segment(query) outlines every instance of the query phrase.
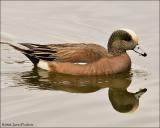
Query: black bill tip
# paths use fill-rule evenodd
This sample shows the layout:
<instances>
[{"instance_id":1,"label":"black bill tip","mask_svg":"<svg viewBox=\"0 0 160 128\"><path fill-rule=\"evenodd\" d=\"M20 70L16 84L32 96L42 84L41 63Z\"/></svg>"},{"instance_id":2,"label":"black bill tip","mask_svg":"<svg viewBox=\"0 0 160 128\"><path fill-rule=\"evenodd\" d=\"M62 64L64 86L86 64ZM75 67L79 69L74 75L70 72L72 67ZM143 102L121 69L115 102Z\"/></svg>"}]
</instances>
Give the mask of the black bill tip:
<instances>
[{"instance_id":1,"label":"black bill tip","mask_svg":"<svg viewBox=\"0 0 160 128\"><path fill-rule=\"evenodd\" d=\"M145 53L141 54L142 56L146 57L147 55L148 54Z\"/></svg>"},{"instance_id":2,"label":"black bill tip","mask_svg":"<svg viewBox=\"0 0 160 128\"><path fill-rule=\"evenodd\" d=\"M145 87L144 89L140 89L141 92L146 92L147 90Z\"/></svg>"},{"instance_id":3,"label":"black bill tip","mask_svg":"<svg viewBox=\"0 0 160 128\"><path fill-rule=\"evenodd\" d=\"M134 94L137 99L139 99L146 91L147 93L147 89L145 87L144 89L140 89L139 91Z\"/></svg>"}]
</instances>

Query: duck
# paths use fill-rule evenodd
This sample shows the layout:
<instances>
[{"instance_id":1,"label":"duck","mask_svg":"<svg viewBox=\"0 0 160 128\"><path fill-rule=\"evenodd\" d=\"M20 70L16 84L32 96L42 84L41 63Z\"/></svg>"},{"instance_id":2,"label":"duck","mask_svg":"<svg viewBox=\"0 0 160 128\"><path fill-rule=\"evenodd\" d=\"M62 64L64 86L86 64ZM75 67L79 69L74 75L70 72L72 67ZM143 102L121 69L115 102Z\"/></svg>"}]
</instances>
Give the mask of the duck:
<instances>
[{"instance_id":1,"label":"duck","mask_svg":"<svg viewBox=\"0 0 160 128\"><path fill-rule=\"evenodd\" d=\"M139 47L139 39L135 32L133 30L126 28L120 28L120 29L113 31L108 41L107 48L106 48L102 46L97 43L69 43L51 44L43 45L45 44L25 43L18 43L20 46L6 42L0 42L7 44L11 46L25 55L33 63L34 67L40 68L49 71L57 73L59 73L71 75L108 75L112 74L121 73L128 71L131 69L131 59L127 53L128 50L132 50L139 54L139 55L144 56L144 57L148 55Z\"/></svg>"}]
</instances>

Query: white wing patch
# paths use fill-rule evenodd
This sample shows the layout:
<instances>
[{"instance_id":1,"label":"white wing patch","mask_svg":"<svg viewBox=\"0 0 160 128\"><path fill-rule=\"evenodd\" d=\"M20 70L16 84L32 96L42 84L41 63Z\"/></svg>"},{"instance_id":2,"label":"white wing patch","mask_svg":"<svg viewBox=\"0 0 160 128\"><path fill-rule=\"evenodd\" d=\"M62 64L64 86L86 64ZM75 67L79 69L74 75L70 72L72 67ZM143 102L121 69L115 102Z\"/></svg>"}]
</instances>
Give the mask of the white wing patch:
<instances>
[{"instance_id":1,"label":"white wing patch","mask_svg":"<svg viewBox=\"0 0 160 128\"><path fill-rule=\"evenodd\" d=\"M83 65L88 64L83 62L77 62L79 63L75 63L73 64L78 64Z\"/></svg>"},{"instance_id":2,"label":"white wing patch","mask_svg":"<svg viewBox=\"0 0 160 128\"><path fill-rule=\"evenodd\" d=\"M38 67L45 70L49 70L49 67L47 61L40 60L38 64L37 65Z\"/></svg>"}]
</instances>

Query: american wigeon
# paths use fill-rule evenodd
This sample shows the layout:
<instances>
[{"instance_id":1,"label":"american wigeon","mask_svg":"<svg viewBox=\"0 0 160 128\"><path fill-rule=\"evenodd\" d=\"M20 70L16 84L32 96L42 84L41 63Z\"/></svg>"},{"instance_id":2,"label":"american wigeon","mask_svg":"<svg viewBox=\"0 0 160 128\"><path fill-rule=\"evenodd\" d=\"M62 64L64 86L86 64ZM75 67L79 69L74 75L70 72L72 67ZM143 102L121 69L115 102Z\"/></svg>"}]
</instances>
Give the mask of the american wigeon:
<instances>
[{"instance_id":1,"label":"american wigeon","mask_svg":"<svg viewBox=\"0 0 160 128\"><path fill-rule=\"evenodd\" d=\"M128 29L120 29L115 31L114 31L111 35L108 42L108 49L105 48L97 44L74 43L58 44L53 44L43 45L39 44L23 43L18 43L21 45L26 47L25 49L23 48L18 47L8 43L10 45L16 49L20 51L31 60L34 65L40 68L50 71L67 74L76 75L105 75L124 72L130 69L131 67L131 60L127 53L125 52L128 50L133 50L143 56L144 56L148 55L142 51L138 46L138 38L136 34L132 30Z\"/></svg>"}]
</instances>

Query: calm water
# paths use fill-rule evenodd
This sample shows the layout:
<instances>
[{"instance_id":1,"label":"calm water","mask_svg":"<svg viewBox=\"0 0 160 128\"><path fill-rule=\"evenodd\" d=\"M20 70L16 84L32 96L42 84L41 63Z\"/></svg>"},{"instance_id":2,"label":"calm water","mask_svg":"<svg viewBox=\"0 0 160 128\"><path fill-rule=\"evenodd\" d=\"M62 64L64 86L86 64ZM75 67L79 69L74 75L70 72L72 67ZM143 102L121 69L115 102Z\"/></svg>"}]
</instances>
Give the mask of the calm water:
<instances>
[{"instance_id":1,"label":"calm water","mask_svg":"<svg viewBox=\"0 0 160 128\"><path fill-rule=\"evenodd\" d=\"M131 51L128 52L132 60L133 65L131 71L126 73L107 76L74 76L51 73L40 69L34 69L30 61L21 53L6 45L1 45L1 124L16 124L27 123L36 127L38 126L45 127L49 126L56 127L61 126L68 127L82 126L126 127L141 127L158 127L159 125L159 24L158 19L159 13L158 2L147 2L143 1L139 2L111 1L106 2L104 1L77 2L67 1L66 2L46 1L30 2L2 1L1 36L1 41L9 41L15 44L18 42L26 42L46 44L51 43L76 42L93 42L101 45L107 47L107 41L112 31L118 28L125 27L132 29L139 35L141 48L149 55L146 58L142 57ZM140 89L142 92L145 87L147 91L138 101L134 96Z\"/></svg>"}]
</instances>

